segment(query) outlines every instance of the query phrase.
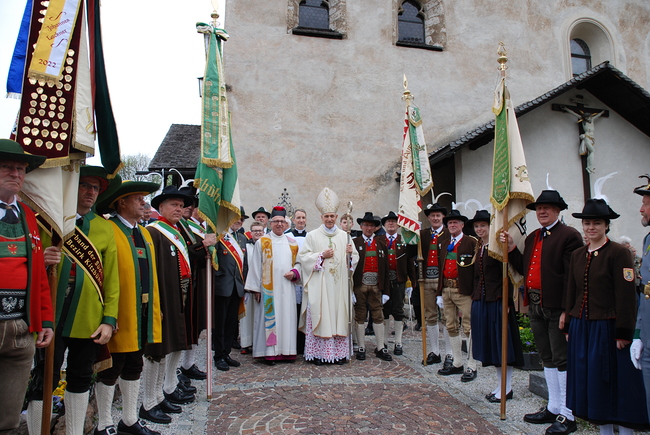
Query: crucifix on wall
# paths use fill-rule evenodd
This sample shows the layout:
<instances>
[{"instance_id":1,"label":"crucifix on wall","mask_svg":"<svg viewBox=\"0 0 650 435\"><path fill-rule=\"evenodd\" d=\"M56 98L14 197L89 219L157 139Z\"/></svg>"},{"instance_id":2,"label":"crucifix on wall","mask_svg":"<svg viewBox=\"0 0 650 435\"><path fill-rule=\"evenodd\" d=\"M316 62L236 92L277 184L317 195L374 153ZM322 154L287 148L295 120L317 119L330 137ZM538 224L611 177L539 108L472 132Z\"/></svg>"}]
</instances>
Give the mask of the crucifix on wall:
<instances>
[{"instance_id":1,"label":"crucifix on wall","mask_svg":"<svg viewBox=\"0 0 650 435\"><path fill-rule=\"evenodd\" d=\"M595 172L594 158L595 148L595 130L594 126L595 120L601 117L609 117L609 111L604 109L588 108L585 105L585 100L581 95L577 95L571 101L577 104L574 106L552 104L552 110L557 111L563 111L570 114L576 118L578 123L580 144L579 145L579 153L581 156L583 172L583 188L585 201L591 197L590 175Z\"/></svg>"}]
</instances>

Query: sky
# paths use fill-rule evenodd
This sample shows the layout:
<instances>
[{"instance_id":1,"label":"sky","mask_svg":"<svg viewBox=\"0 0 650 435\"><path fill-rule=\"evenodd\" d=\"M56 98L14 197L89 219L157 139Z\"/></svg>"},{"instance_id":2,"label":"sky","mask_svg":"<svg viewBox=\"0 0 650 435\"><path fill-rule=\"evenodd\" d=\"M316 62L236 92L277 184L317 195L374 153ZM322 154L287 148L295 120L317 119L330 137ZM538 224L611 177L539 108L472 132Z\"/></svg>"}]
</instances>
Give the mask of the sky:
<instances>
[{"instance_id":1,"label":"sky","mask_svg":"<svg viewBox=\"0 0 650 435\"><path fill-rule=\"evenodd\" d=\"M102 0L101 23L108 83L113 110L117 125L122 155L146 154L152 157L165 136L171 124L200 124L200 102L197 78L203 76L205 64L204 36L196 32L196 22L210 22L213 6L211 0ZM0 94L0 138L9 137L19 106L19 100L5 98L7 75L26 0L0 0L0 81L2 88ZM218 5L220 27L224 25L225 0L214 0ZM95 158L89 163L100 164Z\"/></svg>"}]
</instances>

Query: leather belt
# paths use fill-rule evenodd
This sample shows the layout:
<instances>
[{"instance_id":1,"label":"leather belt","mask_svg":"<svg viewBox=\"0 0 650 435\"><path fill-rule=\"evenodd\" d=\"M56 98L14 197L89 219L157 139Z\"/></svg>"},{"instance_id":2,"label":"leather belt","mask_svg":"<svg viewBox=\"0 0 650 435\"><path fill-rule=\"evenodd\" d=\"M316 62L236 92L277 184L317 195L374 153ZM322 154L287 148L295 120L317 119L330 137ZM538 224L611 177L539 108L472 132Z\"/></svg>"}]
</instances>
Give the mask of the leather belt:
<instances>
[{"instance_id":1,"label":"leather belt","mask_svg":"<svg viewBox=\"0 0 650 435\"><path fill-rule=\"evenodd\" d=\"M458 288L458 279L444 279L444 287L451 288Z\"/></svg>"}]
</instances>

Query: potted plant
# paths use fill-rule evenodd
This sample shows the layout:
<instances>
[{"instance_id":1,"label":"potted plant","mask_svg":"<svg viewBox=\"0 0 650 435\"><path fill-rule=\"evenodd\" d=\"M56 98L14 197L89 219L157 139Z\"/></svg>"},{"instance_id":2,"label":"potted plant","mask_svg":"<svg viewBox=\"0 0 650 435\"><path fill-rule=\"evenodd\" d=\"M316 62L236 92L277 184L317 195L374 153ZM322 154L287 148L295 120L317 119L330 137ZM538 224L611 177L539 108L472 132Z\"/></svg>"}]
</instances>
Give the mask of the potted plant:
<instances>
[{"instance_id":1,"label":"potted plant","mask_svg":"<svg viewBox=\"0 0 650 435\"><path fill-rule=\"evenodd\" d=\"M536 347L533 334L530 325L530 320L527 314L519 313L518 312L517 317L519 327L520 341L521 340L524 359L524 363L523 370L543 370L543 366Z\"/></svg>"}]
</instances>

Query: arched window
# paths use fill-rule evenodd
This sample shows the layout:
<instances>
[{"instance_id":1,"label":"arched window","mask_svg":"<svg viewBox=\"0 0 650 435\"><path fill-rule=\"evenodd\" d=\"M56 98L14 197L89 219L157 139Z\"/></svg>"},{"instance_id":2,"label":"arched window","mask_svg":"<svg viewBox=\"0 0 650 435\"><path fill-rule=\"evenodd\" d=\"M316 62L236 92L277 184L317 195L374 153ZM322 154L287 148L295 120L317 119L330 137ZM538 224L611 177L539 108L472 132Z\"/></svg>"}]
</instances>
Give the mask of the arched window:
<instances>
[{"instance_id":1,"label":"arched window","mask_svg":"<svg viewBox=\"0 0 650 435\"><path fill-rule=\"evenodd\" d=\"M413 0L406 0L401 5L398 15L398 41L425 44L425 24L424 26L425 16L419 3Z\"/></svg>"},{"instance_id":2,"label":"arched window","mask_svg":"<svg viewBox=\"0 0 650 435\"><path fill-rule=\"evenodd\" d=\"M591 69L591 53L589 47L586 42L578 38L570 40L572 72L574 77L590 69Z\"/></svg>"},{"instance_id":3,"label":"arched window","mask_svg":"<svg viewBox=\"0 0 650 435\"><path fill-rule=\"evenodd\" d=\"M299 5L299 27L308 28L329 30L329 5L327 1L317 0L302 0Z\"/></svg>"}]
</instances>

